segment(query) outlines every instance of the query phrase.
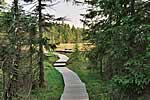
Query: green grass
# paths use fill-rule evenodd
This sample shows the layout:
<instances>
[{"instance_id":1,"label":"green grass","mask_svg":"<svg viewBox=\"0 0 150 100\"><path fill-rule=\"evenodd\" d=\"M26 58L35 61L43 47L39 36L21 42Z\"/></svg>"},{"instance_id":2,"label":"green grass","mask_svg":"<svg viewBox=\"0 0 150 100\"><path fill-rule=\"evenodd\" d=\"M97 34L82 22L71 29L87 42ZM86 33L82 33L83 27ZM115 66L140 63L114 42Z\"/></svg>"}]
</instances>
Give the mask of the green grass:
<instances>
[{"instance_id":1,"label":"green grass","mask_svg":"<svg viewBox=\"0 0 150 100\"><path fill-rule=\"evenodd\" d=\"M100 79L100 75L98 73L92 72L86 67L90 66L88 62L86 61L85 60L84 55L80 54L77 54L79 55L81 56L78 56L78 58L75 57L76 55L72 55L70 56L71 58L69 62L69 63L68 67L79 75L80 79L86 84L86 86L89 96L90 100L107 100L109 99L108 96L105 95L106 88L105 85L107 83L102 82ZM103 99L104 98L106 99Z\"/></svg>"},{"instance_id":2,"label":"green grass","mask_svg":"<svg viewBox=\"0 0 150 100\"><path fill-rule=\"evenodd\" d=\"M95 71L94 73L93 71L89 69L89 67L93 67L92 66L83 54L79 52L79 54L75 54L75 53L71 55L70 54L66 54L72 59L69 60L68 67L79 75L80 79L86 84L86 86L89 96L90 100L113 100L110 97L110 93L114 92L115 90L111 88L112 83L107 83L111 81L107 81L101 80L100 75L99 73ZM146 95L142 95L144 96L138 98L138 100L150 100L150 95L144 94ZM123 100L125 100L124 98Z\"/></svg>"},{"instance_id":3,"label":"green grass","mask_svg":"<svg viewBox=\"0 0 150 100\"><path fill-rule=\"evenodd\" d=\"M44 68L45 72L44 70L45 74L45 84L46 84L44 88L37 88L32 91L32 100L60 100L60 97L63 92L63 85L64 87L63 79L60 73L52 66L52 62L56 61L57 57L53 56L48 56L50 57L46 60L45 60L44 64L45 70Z\"/></svg>"}]
</instances>

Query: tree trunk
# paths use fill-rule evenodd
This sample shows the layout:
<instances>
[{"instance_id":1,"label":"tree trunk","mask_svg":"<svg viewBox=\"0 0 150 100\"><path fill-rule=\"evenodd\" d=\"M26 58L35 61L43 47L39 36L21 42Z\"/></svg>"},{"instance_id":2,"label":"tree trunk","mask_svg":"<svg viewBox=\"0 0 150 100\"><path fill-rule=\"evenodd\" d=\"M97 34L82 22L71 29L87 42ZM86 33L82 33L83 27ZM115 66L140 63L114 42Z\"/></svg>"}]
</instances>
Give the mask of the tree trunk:
<instances>
[{"instance_id":1,"label":"tree trunk","mask_svg":"<svg viewBox=\"0 0 150 100\"><path fill-rule=\"evenodd\" d=\"M38 0L39 5L38 5L39 19L39 41L40 39L39 46L39 61L40 73L39 78L40 82L39 85L40 87L44 86L44 72L43 59L43 46L42 41L43 43L42 39L43 35L42 34L42 24L41 26L42 22L42 13L41 0Z\"/></svg>"},{"instance_id":2,"label":"tree trunk","mask_svg":"<svg viewBox=\"0 0 150 100\"><path fill-rule=\"evenodd\" d=\"M131 0L131 15L133 16L135 12L135 6L134 8L135 4L135 0Z\"/></svg>"},{"instance_id":3,"label":"tree trunk","mask_svg":"<svg viewBox=\"0 0 150 100\"><path fill-rule=\"evenodd\" d=\"M15 39L15 45L13 46L17 46L15 48L16 53L15 54L15 58L14 63L15 63L13 67L15 67L15 69L18 69L19 68L19 64L20 56L21 48L19 42L19 35L18 37L19 33L18 35L19 29L18 30L19 26L18 27L19 23L19 20L18 22L19 18L19 11L18 4L18 0L14 0L14 13L15 27L14 33ZM13 75L13 79L18 80L18 72L17 71L19 70L16 70ZM16 87L13 89L15 89L14 92L17 93L19 86L18 88L18 84L16 80L15 83L14 83ZM10 98L12 98L11 96ZM11 89L11 86L10 87Z\"/></svg>"},{"instance_id":4,"label":"tree trunk","mask_svg":"<svg viewBox=\"0 0 150 100\"><path fill-rule=\"evenodd\" d=\"M30 66L29 70L31 81L32 84L33 80L33 72L32 68L33 64L33 48L32 44L33 34L32 32L29 32L29 36L30 40L29 45L30 45L29 54L30 52L29 57L29 68ZM32 85L31 86L32 88Z\"/></svg>"}]
</instances>

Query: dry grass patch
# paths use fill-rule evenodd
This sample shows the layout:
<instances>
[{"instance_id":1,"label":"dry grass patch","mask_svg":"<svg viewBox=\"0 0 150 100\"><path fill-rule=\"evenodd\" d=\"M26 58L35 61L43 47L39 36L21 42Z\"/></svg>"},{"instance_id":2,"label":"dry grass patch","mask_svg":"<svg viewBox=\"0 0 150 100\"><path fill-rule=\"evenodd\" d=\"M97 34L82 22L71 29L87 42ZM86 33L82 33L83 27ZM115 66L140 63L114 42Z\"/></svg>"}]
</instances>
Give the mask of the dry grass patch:
<instances>
[{"instance_id":1,"label":"dry grass patch","mask_svg":"<svg viewBox=\"0 0 150 100\"><path fill-rule=\"evenodd\" d=\"M76 43L62 43L56 46L58 47L55 49L59 51L60 50L70 49L75 50L76 44ZM79 50L81 51L85 51L89 50L94 47L96 47L90 43L77 43L78 47Z\"/></svg>"}]
</instances>

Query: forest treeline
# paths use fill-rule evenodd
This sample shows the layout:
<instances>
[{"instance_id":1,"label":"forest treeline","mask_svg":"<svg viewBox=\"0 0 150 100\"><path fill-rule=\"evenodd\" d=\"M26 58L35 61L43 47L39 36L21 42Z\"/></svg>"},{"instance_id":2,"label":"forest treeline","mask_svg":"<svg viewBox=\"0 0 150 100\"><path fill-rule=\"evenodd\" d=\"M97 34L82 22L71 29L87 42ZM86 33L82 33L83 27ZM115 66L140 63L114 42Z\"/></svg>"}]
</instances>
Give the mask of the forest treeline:
<instances>
[{"instance_id":1,"label":"forest treeline","mask_svg":"<svg viewBox=\"0 0 150 100\"><path fill-rule=\"evenodd\" d=\"M105 93L109 95L112 99L110 100L138 100L138 97L145 95L150 93L150 55L150 0L86 0L86 2L89 6L88 11L87 9L87 14L84 14L85 20L82 20L89 28L86 33L86 39L90 41L95 47L87 54L89 61L94 65L89 68L98 72L101 76L100 80L104 80L109 83L109 87Z\"/></svg>"},{"instance_id":2,"label":"forest treeline","mask_svg":"<svg viewBox=\"0 0 150 100\"><path fill-rule=\"evenodd\" d=\"M49 40L48 42L55 44L64 43L77 43L75 42L81 43L83 38L83 28L77 28L74 26L71 27L69 24L60 23L62 24L58 23L53 23L49 26L48 31L48 32L44 34L46 35L44 35L45 39ZM77 40L78 38L78 42Z\"/></svg>"}]
</instances>

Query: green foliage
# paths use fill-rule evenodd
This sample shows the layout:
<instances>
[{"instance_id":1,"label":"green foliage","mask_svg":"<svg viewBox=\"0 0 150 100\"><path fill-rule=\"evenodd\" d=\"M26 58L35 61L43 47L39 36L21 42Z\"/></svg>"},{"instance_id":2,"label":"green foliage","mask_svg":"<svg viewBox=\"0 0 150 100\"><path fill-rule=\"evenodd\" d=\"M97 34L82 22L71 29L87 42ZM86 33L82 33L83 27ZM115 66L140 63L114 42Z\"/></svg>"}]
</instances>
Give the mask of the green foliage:
<instances>
[{"instance_id":1,"label":"green foliage","mask_svg":"<svg viewBox=\"0 0 150 100\"><path fill-rule=\"evenodd\" d=\"M78 34L78 42L82 42L82 33L83 33L81 28L75 28L73 25L72 29L68 24L60 24L55 23L51 24L48 28L47 26L48 31L44 34L44 37L48 38L48 43L56 44L57 43L75 43L76 41L76 34Z\"/></svg>"},{"instance_id":2,"label":"green foliage","mask_svg":"<svg viewBox=\"0 0 150 100\"><path fill-rule=\"evenodd\" d=\"M39 99L44 100L50 99L55 100L59 100L63 91L63 79L60 73L57 71L56 70L52 65L53 62L56 61L57 57L51 54L48 55L52 55L46 58L49 58L44 60L44 64L45 80L45 84L46 84L44 88L34 88L36 89L32 90L32 93L30 97L31 98L33 99L31 100L35 100Z\"/></svg>"},{"instance_id":3,"label":"green foliage","mask_svg":"<svg viewBox=\"0 0 150 100\"><path fill-rule=\"evenodd\" d=\"M86 57L86 53L84 52L78 52L78 59L76 59L76 57L77 53L75 53L68 55L70 59L67 66L68 67L79 75L80 79L86 84L86 87L89 97L90 100L110 100L112 99L110 95L112 90L114 92L115 90L111 88L112 84L110 84L110 82L105 80L101 80L101 76L97 71L93 71L88 68L94 67L93 66L90 62L88 58ZM119 99L114 99L117 100Z\"/></svg>"},{"instance_id":4,"label":"green foliage","mask_svg":"<svg viewBox=\"0 0 150 100\"><path fill-rule=\"evenodd\" d=\"M49 68L49 63L44 62L45 56L43 53L43 48L47 49L52 48L56 48L55 43L62 42L69 42L73 40L68 41L69 38L74 40L74 35L72 35L78 33L80 34L82 32L81 29L77 29L75 28L71 32L71 29L69 25L63 24L62 25L54 24L50 21L50 23L44 20L46 19L45 14L42 14L42 10L47 5L45 4L41 4L46 0L39 0L35 1L31 0L21 0L27 2L32 2L34 3L29 3L22 6L29 5L35 3L33 7L37 8L32 11L34 12L27 11L27 12L21 9L24 8L20 5L20 1L18 0L13 0L11 6L9 7L5 7L5 5L0 5L0 67L1 65L0 71L3 71L0 75L0 92L1 99L5 100L10 99L8 100L21 99L28 99L33 89L37 89L39 85L40 87L44 86L44 77L48 82L48 84L55 85L53 86L55 87L48 86L48 89L42 88L38 89L40 90L39 95L41 96L45 95L40 99L46 99L45 97L50 96L50 97L55 95L58 100L62 91L62 79L59 73L53 68ZM46 68L45 69L45 76L44 74L44 70L43 61L44 63ZM60 80L55 82L54 78ZM49 16L51 20L53 16L46 15ZM50 76L51 74L55 74L54 76ZM48 92L51 94L47 94L44 92ZM50 29L47 32L47 27ZM50 0L51 4L53 0ZM49 92L51 90L52 88L52 92ZM48 23L50 26L47 26ZM39 67L36 66L39 64ZM57 38L56 40L55 42L55 38ZM56 84L59 86L55 86ZM40 92L43 92L43 94L41 93Z\"/></svg>"},{"instance_id":5,"label":"green foliage","mask_svg":"<svg viewBox=\"0 0 150 100\"><path fill-rule=\"evenodd\" d=\"M23 12L19 6L17 7L13 5L13 7L5 12L5 10L1 12L0 21L0 49L1 47L0 52L1 57L0 58L0 62L2 73L2 78L4 78L0 80L2 83L3 89L2 93L1 98L6 100L9 98L27 98L29 95L32 88L36 83L35 81L38 79L37 74L38 76L37 65L37 57L38 59L37 52L37 45L36 41L38 41L36 31L37 26L36 21L36 17L28 15L27 15ZM14 10L19 9L16 11Z\"/></svg>"},{"instance_id":6,"label":"green foliage","mask_svg":"<svg viewBox=\"0 0 150 100\"><path fill-rule=\"evenodd\" d=\"M149 1L135 0L128 1L124 0L92 0L86 2L92 7L88 9L88 13L85 16L86 20L84 22L89 28L86 33L86 39L93 43L95 47L89 51L88 56L89 59L94 66L93 68L97 70L99 69L102 77L107 80L113 80L112 83L116 85L112 85L112 88L117 88L115 89L119 90L120 95L126 95L122 97L128 99L134 97L138 97L146 92L144 91L149 88L150 81L149 80L150 75L149 71L150 71L149 65L150 67L149 60L150 59L149 52L149 45L150 43L149 38L150 32L149 23L150 19L147 12L149 10L148 6L150 2ZM117 93L112 91L112 95Z\"/></svg>"},{"instance_id":7,"label":"green foliage","mask_svg":"<svg viewBox=\"0 0 150 100\"><path fill-rule=\"evenodd\" d=\"M136 94L142 94L143 90L144 88L145 90L145 87L149 85L150 80L149 77L148 77L142 73L133 71L129 74L124 76L115 76L114 75L113 80L116 85L116 86L120 88L120 90L125 91L128 96Z\"/></svg>"}]
</instances>

